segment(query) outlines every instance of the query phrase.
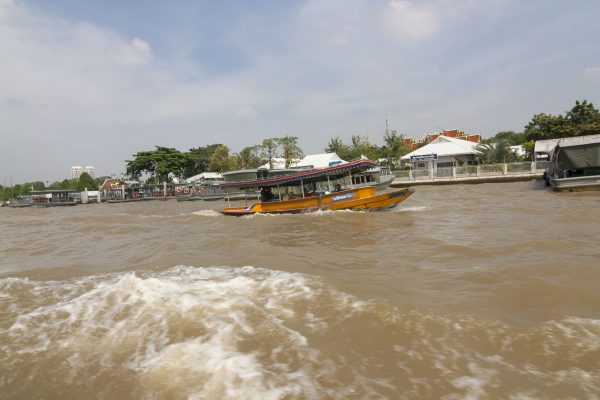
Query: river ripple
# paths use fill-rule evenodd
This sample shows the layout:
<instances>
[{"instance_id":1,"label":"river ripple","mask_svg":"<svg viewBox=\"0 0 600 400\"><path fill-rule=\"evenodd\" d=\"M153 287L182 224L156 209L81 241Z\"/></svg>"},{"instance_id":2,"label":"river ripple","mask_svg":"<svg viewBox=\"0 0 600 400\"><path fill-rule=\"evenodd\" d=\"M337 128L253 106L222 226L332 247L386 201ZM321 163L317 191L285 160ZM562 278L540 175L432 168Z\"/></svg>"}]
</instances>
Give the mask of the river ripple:
<instances>
[{"instance_id":1,"label":"river ripple","mask_svg":"<svg viewBox=\"0 0 600 400\"><path fill-rule=\"evenodd\" d=\"M539 182L516 183L417 187L415 194L392 211L376 213L342 212L233 218L219 215L223 202L156 202L90 205L67 208L0 209L0 398L257 398L594 398L600 396L600 240L600 195L596 193L552 193Z\"/></svg>"}]
</instances>

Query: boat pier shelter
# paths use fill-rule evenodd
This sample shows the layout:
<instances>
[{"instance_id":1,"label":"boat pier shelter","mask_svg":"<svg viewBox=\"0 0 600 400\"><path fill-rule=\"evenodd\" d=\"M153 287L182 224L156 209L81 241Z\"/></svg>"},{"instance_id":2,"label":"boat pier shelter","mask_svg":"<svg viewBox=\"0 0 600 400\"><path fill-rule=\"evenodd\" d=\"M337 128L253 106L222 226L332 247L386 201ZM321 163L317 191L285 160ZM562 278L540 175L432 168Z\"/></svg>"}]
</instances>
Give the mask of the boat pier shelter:
<instances>
[{"instance_id":1,"label":"boat pier shelter","mask_svg":"<svg viewBox=\"0 0 600 400\"><path fill-rule=\"evenodd\" d=\"M482 153L476 149L479 143L445 136L440 136L430 143L402 157L401 160L410 162L412 171L426 171L433 176L436 174L438 168L450 168L459 166L476 164L477 157Z\"/></svg>"}]
</instances>

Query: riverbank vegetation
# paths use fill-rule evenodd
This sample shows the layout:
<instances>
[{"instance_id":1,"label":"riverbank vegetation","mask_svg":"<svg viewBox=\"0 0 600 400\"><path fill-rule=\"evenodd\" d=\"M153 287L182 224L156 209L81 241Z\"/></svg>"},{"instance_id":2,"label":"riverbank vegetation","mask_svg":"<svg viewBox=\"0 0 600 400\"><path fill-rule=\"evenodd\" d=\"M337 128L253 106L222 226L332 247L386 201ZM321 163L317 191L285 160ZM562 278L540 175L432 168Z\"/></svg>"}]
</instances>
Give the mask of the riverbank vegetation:
<instances>
[{"instance_id":1,"label":"riverbank vegetation","mask_svg":"<svg viewBox=\"0 0 600 400\"><path fill-rule=\"evenodd\" d=\"M29 194L33 191L52 190L71 190L82 191L87 190L91 191L98 190L98 181L102 182L105 177L95 179L85 172L78 178L74 179L65 179L62 181L57 181L48 185L41 181L27 182L21 184L17 184L11 187L5 187L0 184L0 201L5 201Z\"/></svg>"},{"instance_id":2,"label":"riverbank vegetation","mask_svg":"<svg viewBox=\"0 0 600 400\"><path fill-rule=\"evenodd\" d=\"M298 144L298 137L287 135L283 137L269 137L254 145L246 147L234 154L227 145L218 143L192 148L187 151L180 151L175 148L156 146L154 150L142 151L134 154L131 160L126 160L126 175L132 179L139 179L144 175L149 176L148 183L166 182L172 177L185 178L209 171L222 172L238 169L248 169L266 165L273 167L278 160L283 159L286 168L303 157L304 153ZM481 161L485 163L494 163L519 161L519 156L510 146L522 145L529 157L533 151L535 140L550 139L595 134L600 134L600 113L591 102L578 100L572 109L561 115L554 115L542 113L536 114L524 128L523 132L503 131L493 136L482 140L478 148L482 153ZM331 138L323 151L337 153L342 159L350 161L363 157L382 161L382 165L395 169L401 168L400 158L415 149L406 147L403 135L397 131L387 129L382 136L383 145L372 144L368 137L353 134L349 143L345 143L339 136ZM97 190L98 185L107 177L93 178L84 172L79 179L68 179L48 185L41 181L19 184L12 187L0 187L0 200L5 200L28 194L32 190L54 189Z\"/></svg>"}]
</instances>

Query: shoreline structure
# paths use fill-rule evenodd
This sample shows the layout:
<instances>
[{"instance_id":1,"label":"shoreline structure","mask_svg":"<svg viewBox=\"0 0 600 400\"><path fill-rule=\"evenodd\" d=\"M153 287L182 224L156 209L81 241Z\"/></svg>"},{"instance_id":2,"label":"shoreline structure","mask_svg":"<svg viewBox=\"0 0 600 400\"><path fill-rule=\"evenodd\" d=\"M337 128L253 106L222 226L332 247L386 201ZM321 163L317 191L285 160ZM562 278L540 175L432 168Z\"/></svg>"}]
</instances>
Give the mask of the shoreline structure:
<instances>
[{"instance_id":1,"label":"shoreline structure","mask_svg":"<svg viewBox=\"0 0 600 400\"><path fill-rule=\"evenodd\" d=\"M456 167L394 171L396 177L390 185L392 187L400 187L408 184L412 186L423 185L440 185L463 184L494 183L499 183L523 181L536 180L541 180L548 165L548 161L504 164L483 165Z\"/></svg>"}]
</instances>

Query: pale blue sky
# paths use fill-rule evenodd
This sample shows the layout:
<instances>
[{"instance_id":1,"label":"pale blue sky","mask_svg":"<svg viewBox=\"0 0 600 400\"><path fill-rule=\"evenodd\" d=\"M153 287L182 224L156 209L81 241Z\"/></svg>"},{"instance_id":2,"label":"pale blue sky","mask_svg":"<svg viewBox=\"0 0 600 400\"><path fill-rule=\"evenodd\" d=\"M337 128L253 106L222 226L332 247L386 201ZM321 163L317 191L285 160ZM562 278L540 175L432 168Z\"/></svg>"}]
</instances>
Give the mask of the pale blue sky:
<instances>
[{"instance_id":1,"label":"pale blue sky","mask_svg":"<svg viewBox=\"0 0 600 400\"><path fill-rule=\"evenodd\" d=\"M152 1L0 0L0 181L51 180L67 178L71 165L94 165L99 175L124 172L124 161L134 153L160 144L184 150L217 142L225 143L234 151L261 142L263 138L288 134L298 136L305 153L321 152L331 137L339 136L348 142L352 134L368 134L372 141L380 144L386 116L392 128L415 138L442 129L456 128L490 137L500 130L521 130L536 112L563 113L578 99L587 99L600 106L599 1L436 0L234 1Z\"/></svg>"}]
</instances>

